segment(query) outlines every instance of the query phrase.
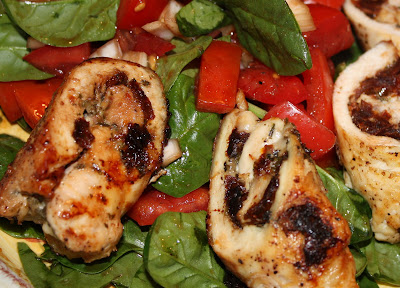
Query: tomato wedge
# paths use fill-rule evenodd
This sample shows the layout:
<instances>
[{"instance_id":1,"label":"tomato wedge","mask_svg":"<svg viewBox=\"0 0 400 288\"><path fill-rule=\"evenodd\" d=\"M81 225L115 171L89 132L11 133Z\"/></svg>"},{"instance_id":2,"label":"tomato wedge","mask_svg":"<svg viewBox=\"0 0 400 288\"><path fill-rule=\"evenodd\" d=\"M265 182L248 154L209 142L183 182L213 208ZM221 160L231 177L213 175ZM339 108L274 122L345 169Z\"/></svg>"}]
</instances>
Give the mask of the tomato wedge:
<instances>
[{"instance_id":1,"label":"tomato wedge","mask_svg":"<svg viewBox=\"0 0 400 288\"><path fill-rule=\"evenodd\" d=\"M336 138L333 132L313 119L308 115L293 104L289 102L285 102L274 106L268 111L263 120L275 117L282 119L288 118L288 120L294 124L299 132L301 140L307 148L311 150L311 156L313 159L317 159L329 152L335 145Z\"/></svg>"},{"instance_id":2,"label":"tomato wedge","mask_svg":"<svg viewBox=\"0 0 400 288\"><path fill-rule=\"evenodd\" d=\"M11 82L14 90L16 100L24 118L30 127L34 128L34 127L44 114L46 108L51 100L54 93L61 84L63 80L59 78L52 78L45 80L40 81L34 80L27 80L21 81Z\"/></svg>"},{"instance_id":3,"label":"tomato wedge","mask_svg":"<svg viewBox=\"0 0 400 288\"><path fill-rule=\"evenodd\" d=\"M170 0L121 0L119 8L117 12L117 27L120 29L125 29L129 30L135 27L140 27L150 22L156 21L167 4Z\"/></svg>"},{"instance_id":4,"label":"tomato wedge","mask_svg":"<svg viewBox=\"0 0 400 288\"><path fill-rule=\"evenodd\" d=\"M22 113L18 105L17 101L15 97L15 93L13 85L14 82L0 82L0 106L9 122L14 122L20 118L22 117Z\"/></svg>"},{"instance_id":5,"label":"tomato wedge","mask_svg":"<svg viewBox=\"0 0 400 288\"><path fill-rule=\"evenodd\" d=\"M140 226L151 225L155 221L158 216L168 211L189 213L203 210L207 210L209 197L208 187L201 187L180 198L172 197L153 188L151 188L143 193L142 195L134 205L127 213L127 215L136 221Z\"/></svg>"},{"instance_id":6,"label":"tomato wedge","mask_svg":"<svg viewBox=\"0 0 400 288\"><path fill-rule=\"evenodd\" d=\"M316 30L303 33L305 39L310 47L319 47L328 58L338 53L351 47L354 41L354 37L352 33L349 21L346 17L340 10L320 4L309 4L308 6L316 27Z\"/></svg>"},{"instance_id":7,"label":"tomato wedge","mask_svg":"<svg viewBox=\"0 0 400 288\"><path fill-rule=\"evenodd\" d=\"M237 86L240 69L240 63L242 51L238 45L223 41L213 41L203 54L201 60L197 93L196 106L197 110L205 112L212 112L221 114L230 112L235 107L236 101Z\"/></svg>"},{"instance_id":8,"label":"tomato wedge","mask_svg":"<svg viewBox=\"0 0 400 288\"><path fill-rule=\"evenodd\" d=\"M310 52L313 64L312 68L302 73L304 84L308 91L309 97L307 100L307 112L317 121L332 131L334 130L334 123L332 105L333 89L334 85L328 61L323 52L317 48L311 48Z\"/></svg>"},{"instance_id":9,"label":"tomato wedge","mask_svg":"<svg viewBox=\"0 0 400 288\"><path fill-rule=\"evenodd\" d=\"M70 71L74 67L79 64L83 61L89 58L91 54L91 48L90 43L85 43L80 45L72 47L56 47L47 45L38 49L34 50L24 57L23 59L42 71L49 73L56 76L62 77Z\"/></svg>"},{"instance_id":10,"label":"tomato wedge","mask_svg":"<svg viewBox=\"0 0 400 288\"><path fill-rule=\"evenodd\" d=\"M271 68L259 65L255 67L251 67L241 70L238 83L238 88L242 90L248 99L268 104L278 104L287 101L289 101L295 104L299 103L307 99L307 95L308 93L302 81L296 76L280 76Z\"/></svg>"}]
</instances>

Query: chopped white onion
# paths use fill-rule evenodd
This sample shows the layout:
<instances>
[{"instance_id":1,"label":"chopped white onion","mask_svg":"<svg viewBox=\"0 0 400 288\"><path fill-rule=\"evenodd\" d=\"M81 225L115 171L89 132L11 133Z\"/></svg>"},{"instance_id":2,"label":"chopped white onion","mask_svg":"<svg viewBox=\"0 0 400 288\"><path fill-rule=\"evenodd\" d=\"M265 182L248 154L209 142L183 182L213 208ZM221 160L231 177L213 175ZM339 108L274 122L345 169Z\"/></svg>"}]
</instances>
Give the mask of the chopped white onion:
<instances>
[{"instance_id":1,"label":"chopped white onion","mask_svg":"<svg viewBox=\"0 0 400 288\"><path fill-rule=\"evenodd\" d=\"M168 3L162 12L159 18L159 21L166 24L168 28L172 31L173 34L177 36L181 36L178 25L176 21L176 15L180 10L183 6L182 4L174 0L173 0Z\"/></svg>"},{"instance_id":2,"label":"chopped white onion","mask_svg":"<svg viewBox=\"0 0 400 288\"><path fill-rule=\"evenodd\" d=\"M312 31L316 29L314 22L308 7L302 0L285 0L292 11L299 25L301 32L305 32Z\"/></svg>"},{"instance_id":3,"label":"chopped white onion","mask_svg":"<svg viewBox=\"0 0 400 288\"><path fill-rule=\"evenodd\" d=\"M182 152L180 148L179 143L177 139L169 139L167 144L164 148L163 153L163 161L162 166L165 167L171 163L178 159L182 156Z\"/></svg>"},{"instance_id":4,"label":"chopped white onion","mask_svg":"<svg viewBox=\"0 0 400 288\"><path fill-rule=\"evenodd\" d=\"M245 97L245 96L244 92L240 89L237 91L236 98L236 107L241 110L248 110L248 103Z\"/></svg>"},{"instance_id":5,"label":"chopped white onion","mask_svg":"<svg viewBox=\"0 0 400 288\"><path fill-rule=\"evenodd\" d=\"M128 51L124 53L123 52L122 59L125 60L137 63L145 67L148 67L148 57L146 53L145 52L133 51Z\"/></svg>"},{"instance_id":6,"label":"chopped white onion","mask_svg":"<svg viewBox=\"0 0 400 288\"><path fill-rule=\"evenodd\" d=\"M168 26L164 23L160 21L155 21L146 24L141 28L143 29L150 33L159 37L165 40L170 41L174 36L174 35L171 30L169 30Z\"/></svg>"},{"instance_id":7,"label":"chopped white onion","mask_svg":"<svg viewBox=\"0 0 400 288\"><path fill-rule=\"evenodd\" d=\"M33 50L46 46L44 45L47 45L39 41L32 37L28 37L27 42L27 48Z\"/></svg>"},{"instance_id":8,"label":"chopped white onion","mask_svg":"<svg viewBox=\"0 0 400 288\"><path fill-rule=\"evenodd\" d=\"M95 51L95 52L91 54L89 58L106 57L111 58L118 59L122 57L122 51L120 46L117 40L116 39L112 39L102 46Z\"/></svg>"}]
</instances>

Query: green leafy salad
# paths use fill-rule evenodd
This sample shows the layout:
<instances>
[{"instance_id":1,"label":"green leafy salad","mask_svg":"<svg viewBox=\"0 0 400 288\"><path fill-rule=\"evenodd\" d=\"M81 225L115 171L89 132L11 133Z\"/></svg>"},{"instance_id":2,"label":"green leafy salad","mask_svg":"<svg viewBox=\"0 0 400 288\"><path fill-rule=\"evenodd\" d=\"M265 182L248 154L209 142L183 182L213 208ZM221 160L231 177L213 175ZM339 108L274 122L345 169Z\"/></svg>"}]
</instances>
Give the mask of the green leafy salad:
<instances>
[{"instance_id":1,"label":"green leafy salad","mask_svg":"<svg viewBox=\"0 0 400 288\"><path fill-rule=\"evenodd\" d=\"M156 71L164 85L164 90L169 103L171 137L179 140L183 156L166 167L166 174L160 177L152 186L158 190L175 197L181 197L207 183L211 166L213 143L219 128L221 114L196 111L195 102L195 84L199 59L213 39L209 34L216 29L230 24L234 25L239 42L261 61L281 75L296 75L310 68L312 64L307 44L302 35L292 12L284 0L264 0L254 1L232 0L194 0L179 11L176 20L185 39L175 38L170 41L176 47L164 56L158 58ZM110 257L87 264L55 254L47 244L43 254L38 256L24 243L18 243L18 251L25 273L34 287L69 287L82 288L115 286L122 287L246 287L233 276L216 256L208 243L206 228L206 211L189 213L167 212L158 217L152 226L141 227L127 216L124 220L124 233L116 251ZM0 82L47 79L53 76L34 67L22 59L30 52L27 46L28 35L43 43L54 46L74 46L88 42L102 43L113 38L116 31L116 15L119 5L119 0L63 0L48 2L1 0L0 15ZM335 168L323 169L318 167L318 171L328 192L328 197L334 206L348 222L352 233L350 248L355 260L357 271L357 279L361 288L378 287L377 282L400 285L400 245L375 241L370 225L371 210L364 198L344 184L343 173ZM0 169L0 179L24 142L0 130ZM5 219L0 219L0 228L12 237L44 239L41 228L33 224L14 225ZM338 72L347 62L354 61L361 51L354 45L351 49L334 58ZM264 110L250 105L251 109L262 118ZM230 40L228 35L220 40Z\"/></svg>"}]
</instances>

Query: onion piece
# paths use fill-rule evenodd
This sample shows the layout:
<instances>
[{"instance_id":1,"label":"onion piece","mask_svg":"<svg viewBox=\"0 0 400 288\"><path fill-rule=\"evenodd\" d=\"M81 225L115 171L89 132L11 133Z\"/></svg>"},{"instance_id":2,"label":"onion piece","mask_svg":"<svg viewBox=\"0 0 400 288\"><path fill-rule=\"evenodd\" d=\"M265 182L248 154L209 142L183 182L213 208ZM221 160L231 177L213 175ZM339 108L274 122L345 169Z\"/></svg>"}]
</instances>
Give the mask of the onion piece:
<instances>
[{"instance_id":1,"label":"onion piece","mask_svg":"<svg viewBox=\"0 0 400 288\"><path fill-rule=\"evenodd\" d=\"M301 32L305 32L312 31L316 29L314 22L308 7L305 3L300 0L286 0L287 3L289 7L292 11L299 25Z\"/></svg>"},{"instance_id":2,"label":"onion piece","mask_svg":"<svg viewBox=\"0 0 400 288\"><path fill-rule=\"evenodd\" d=\"M46 44L43 43L36 39L32 37L28 37L27 40L27 45L26 45L28 49L34 50L45 46Z\"/></svg>"},{"instance_id":3,"label":"onion piece","mask_svg":"<svg viewBox=\"0 0 400 288\"><path fill-rule=\"evenodd\" d=\"M148 32L165 40L169 41L175 36L165 23L164 23L160 21L155 21L146 24L141 28Z\"/></svg>"},{"instance_id":4,"label":"onion piece","mask_svg":"<svg viewBox=\"0 0 400 288\"><path fill-rule=\"evenodd\" d=\"M162 167L166 167L167 166L171 163L178 159L182 156L182 151L179 145L179 143L177 139L169 139L167 144L164 148L163 153L163 160Z\"/></svg>"},{"instance_id":5,"label":"onion piece","mask_svg":"<svg viewBox=\"0 0 400 288\"><path fill-rule=\"evenodd\" d=\"M117 40L116 39L112 39L102 46L95 51L95 52L91 54L89 58L107 57L108 58L118 59L122 57L122 51L120 46Z\"/></svg>"},{"instance_id":6,"label":"onion piece","mask_svg":"<svg viewBox=\"0 0 400 288\"><path fill-rule=\"evenodd\" d=\"M176 21L176 15L180 10L183 6L182 4L174 0L170 1L169 2L163 10L161 14L160 13L159 21L166 24L167 27L171 30L174 35L178 36L182 36L179 29L178 25Z\"/></svg>"},{"instance_id":7,"label":"onion piece","mask_svg":"<svg viewBox=\"0 0 400 288\"><path fill-rule=\"evenodd\" d=\"M137 63L145 67L148 67L148 57L146 53L145 52L135 51L128 51L124 53L123 52L122 59L125 60L130 61L136 63Z\"/></svg>"}]
</instances>

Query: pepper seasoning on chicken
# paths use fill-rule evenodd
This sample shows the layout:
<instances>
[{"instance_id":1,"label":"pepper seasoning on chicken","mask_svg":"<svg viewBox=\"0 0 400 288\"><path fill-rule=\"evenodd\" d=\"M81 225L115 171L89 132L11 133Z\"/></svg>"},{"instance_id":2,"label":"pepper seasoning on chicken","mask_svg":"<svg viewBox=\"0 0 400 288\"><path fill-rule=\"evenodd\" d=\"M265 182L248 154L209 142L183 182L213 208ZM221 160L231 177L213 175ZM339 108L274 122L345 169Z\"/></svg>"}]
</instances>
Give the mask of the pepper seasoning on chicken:
<instances>
[{"instance_id":1,"label":"pepper seasoning on chicken","mask_svg":"<svg viewBox=\"0 0 400 288\"><path fill-rule=\"evenodd\" d=\"M26 144L17 156L0 183L0 216L21 221L33 221L42 225L47 240L54 250L71 258L81 257L88 262L108 256L115 248L122 234L123 227L120 219L139 197L154 173L161 165L167 120L167 107L162 85L158 76L151 70L134 63L116 59L97 58L85 62L73 69L54 96L43 118L35 128Z\"/></svg>"},{"instance_id":2,"label":"pepper seasoning on chicken","mask_svg":"<svg viewBox=\"0 0 400 288\"><path fill-rule=\"evenodd\" d=\"M325 195L326 191L311 159L302 146L297 130L291 123L275 118L260 122L253 113L236 109L224 117L215 143L213 164L210 179L210 198L207 223L209 241L214 250L228 268L250 287L358 287L355 281L355 265L348 247L351 235L347 222L334 208Z\"/></svg>"}]
</instances>

